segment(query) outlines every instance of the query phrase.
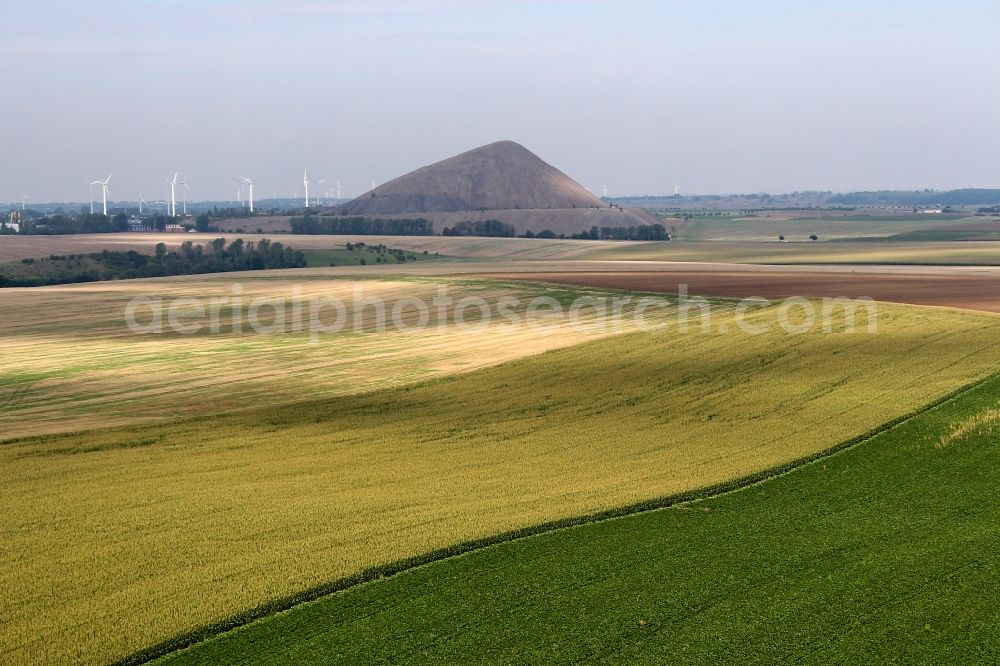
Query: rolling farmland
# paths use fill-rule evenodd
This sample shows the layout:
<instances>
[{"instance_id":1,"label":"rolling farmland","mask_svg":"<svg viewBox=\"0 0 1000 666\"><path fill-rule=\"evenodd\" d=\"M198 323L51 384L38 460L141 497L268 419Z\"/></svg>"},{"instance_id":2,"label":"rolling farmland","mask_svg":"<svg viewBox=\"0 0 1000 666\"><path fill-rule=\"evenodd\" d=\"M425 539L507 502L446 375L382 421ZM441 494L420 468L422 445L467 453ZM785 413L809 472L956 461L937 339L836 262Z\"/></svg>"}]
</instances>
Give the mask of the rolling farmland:
<instances>
[{"instance_id":1,"label":"rolling farmland","mask_svg":"<svg viewBox=\"0 0 1000 666\"><path fill-rule=\"evenodd\" d=\"M618 335L454 377L371 393L151 425L25 439L0 445L0 499L7 509L1 521L0 583L7 592L0 622L7 629L0 662L111 661L190 632L388 564L467 541L710 486L820 451L878 426L996 369L998 318L986 314L881 305L878 332L810 335L674 332ZM753 323L774 323L774 308L753 313ZM713 328L732 325L724 305L712 321Z\"/></svg>"},{"instance_id":2,"label":"rolling farmland","mask_svg":"<svg viewBox=\"0 0 1000 666\"><path fill-rule=\"evenodd\" d=\"M1000 664L1000 225L998 0L952 4L639 2L67 2L8 2L0 12L5 92L0 131L0 666L88 666L653 664Z\"/></svg>"},{"instance_id":3,"label":"rolling farmland","mask_svg":"<svg viewBox=\"0 0 1000 666\"><path fill-rule=\"evenodd\" d=\"M840 240L856 238L886 238L897 234L934 229L946 229L950 227L961 227L980 220L974 217L948 216L942 220L942 216L919 215L857 215L849 216L818 218L720 217L695 217L687 221L680 227L677 236L681 241L719 241L731 243L764 242L773 242L783 235L789 240L806 241L812 233L825 240Z\"/></svg>"},{"instance_id":4,"label":"rolling farmland","mask_svg":"<svg viewBox=\"0 0 1000 666\"><path fill-rule=\"evenodd\" d=\"M460 259L483 261L564 261L571 260L710 262L760 264L887 264L1000 266L1000 241L907 241L885 242L857 241L800 242L778 243L775 237L752 242L706 241L675 242L651 241L602 241L561 239L416 236L323 236L297 235L124 233L120 234L84 234L72 236L9 236L0 241L0 262L67 254L97 252L105 249L151 253L156 243L162 242L174 249L186 240L204 244L218 237L254 241L267 237L299 250L342 250L348 242L380 243L411 252L439 253L441 261Z\"/></svg>"},{"instance_id":5,"label":"rolling farmland","mask_svg":"<svg viewBox=\"0 0 1000 666\"><path fill-rule=\"evenodd\" d=\"M0 412L0 439L96 427L218 413L375 389L473 369L599 337L614 332L570 326L568 317L548 317L544 328L525 327L504 332L505 345L494 340L504 322L495 322L483 330L466 330L449 321L434 321L424 330L378 332L379 312L374 304L345 311L342 330L313 337L308 333L310 303L333 297L352 304L355 296L383 299L384 321L391 325L393 308L411 298L431 303L440 288L448 288L454 301L474 295L494 307L500 298L517 298L521 309L535 296L567 298L584 292L579 289L482 280L341 274L325 275L299 270L292 279L281 271L68 285L41 289L0 290L0 405L16 395L16 401ZM244 307L235 321L225 305L218 332L134 334L125 323L126 306L132 298L187 299L233 299L235 288ZM249 325L250 301L265 298L271 305L260 309L258 320L266 327L275 321L274 303L281 306L289 326L270 334L254 335ZM304 321L300 331L290 330L294 303L299 302ZM400 307L400 321L411 327L417 315L412 307ZM337 314L329 308L318 311L318 321L333 327ZM153 321L152 310L145 308L136 311L135 320L142 324ZM209 311L204 316L183 318L184 323L209 322Z\"/></svg>"},{"instance_id":6,"label":"rolling farmland","mask_svg":"<svg viewBox=\"0 0 1000 666\"><path fill-rule=\"evenodd\" d=\"M878 264L1000 266L1000 243L987 241L919 242L894 242L890 243L837 241L780 243L772 240L768 242L738 243L724 241L621 243L615 246L598 248L586 255L586 259L610 261L659 261L736 263L782 265L843 264L874 265Z\"/></svg>"},{"instance_id":7,"label":"rolling farmland","mask_svg":"<svg viewBox=\"0 0 1000 666\"><path fill-rule=\"evenodd\" d=\"M601 248L612 248L621 244L617 241L588 241L549 239L461 237L421 236L374 236L207 233L106 233L60 236L7 236L0 243L0 262L57 255L99 252L105 249L124 251L130 250L150 254L157 243L165 243L170 249L176 249L182 242L191 241L197 244L205 244L216 238L225 238L227 243L237 238L253 241L269 237L297 250L320 250L343 249L347 242L362 242L372 245L381 244L413 252L427 251L449 257L493 259L569 259L581 257Z\"/></svg>"},{"instance_id":8,"label":"rolling farmland","mask_svg":"<svg viewBox=\"0 0 1000 666\"><path fill-rule=\"evenodd\" d=\"M853 448L738 492L646 513L562 530L487 548L328 596L206 642L157 663L188 666L252 660L286 665L333 656L346 663L480 662L762 664L785 663L995 663L1000 656L998 610L998 507L993 494L1000 480L996 441L1000 380L994 379Z\"/></svg>"},{"instance_id":9,"label":"rolling farmland","mask_svg":"<svg viewBox=\"0 0 1000 666\"><path fill-rule=\"evenodd\" d=\"M677 296L683 288L687 293L721 297L746 297L750 295L774 300L796 296L865 298L902 303L960 308L1000 313L1000 275L990 272L955 272L946 275L912 272L830 271L718 270L707 267L700 270L667 270L632 272L618 266L618 270L502 273L490 275L497 279L515 279L600 288L660 292Z\"/></svg>"}]
</instances>

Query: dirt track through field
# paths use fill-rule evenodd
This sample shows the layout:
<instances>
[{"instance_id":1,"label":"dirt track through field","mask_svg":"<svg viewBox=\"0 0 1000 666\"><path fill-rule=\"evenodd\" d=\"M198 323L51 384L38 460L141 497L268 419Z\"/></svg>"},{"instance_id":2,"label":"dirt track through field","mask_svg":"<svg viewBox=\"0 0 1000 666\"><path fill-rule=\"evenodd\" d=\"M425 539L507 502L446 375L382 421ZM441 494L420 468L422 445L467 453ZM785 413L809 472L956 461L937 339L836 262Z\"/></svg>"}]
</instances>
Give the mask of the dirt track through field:
<instances>
[{"instance_id":1,"label":"dirt track through field","mask_svg":"<svg viewBox=\"0 0 1000 666\"><path fill-rule=\"evenodd\" d=\"M854 272L725 271L595 272L527 272L492 274L495 278L544 281L565 284L677 294L681 285L687 285L687 292L692 295L732 297L759 297L774 299L796 296L815 297L869 297L876 300L910 304L953 307L990 312L1000 312L1000 276L988 274L941 274Z\"/></svg>"}]
</instances>

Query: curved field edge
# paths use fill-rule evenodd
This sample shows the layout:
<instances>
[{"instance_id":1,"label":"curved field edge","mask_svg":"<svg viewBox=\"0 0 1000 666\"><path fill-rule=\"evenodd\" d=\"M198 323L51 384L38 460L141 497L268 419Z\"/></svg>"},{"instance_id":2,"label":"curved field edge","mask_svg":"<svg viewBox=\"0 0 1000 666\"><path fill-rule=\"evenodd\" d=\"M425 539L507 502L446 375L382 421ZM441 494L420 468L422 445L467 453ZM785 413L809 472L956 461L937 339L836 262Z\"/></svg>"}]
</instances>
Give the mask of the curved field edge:
<instances>
[{"instance_id":1,"label":"curved field edge","mask_svg":"<svg viewBox=\"0 0 1000 666\"><path fill-rule=\"evenodd\" d=\"M51 442L0 447L0 502L9 507L0 523L4 544L0 582L9 592L0 617L8 632L0 661L48 663L109 662L260 605L388 563L547 522L617 508L738 478L827 448L905 414L997 368L996 317L887 306L879 307L880 333L783 336L638 334L603 340L444 380L362 396L152 427L98 431Z\"/></svg>"},{"instance_id":2,"label":"curved field edge","mask_svg":"<svg viewBox=\"0 0 1000 666\"><path fill-rule=\"evenodd\" d=\"M911 412L886 422L867 432L839 443L822 451L733 480L686 492L678 493L599 512L547 522L485 538L467 541L381 566L372 567L355 575L342 578L269 603L175 637L116 662L114 666L133 666L151 662L256 622L265 621L291 609L358 586L476 551L561 530L655 511L694 501L716 498L761 484L861 445L917 417L951 402L964 395L1000 378L998 373L965 385Z\"/></svg>"}]
</instances>

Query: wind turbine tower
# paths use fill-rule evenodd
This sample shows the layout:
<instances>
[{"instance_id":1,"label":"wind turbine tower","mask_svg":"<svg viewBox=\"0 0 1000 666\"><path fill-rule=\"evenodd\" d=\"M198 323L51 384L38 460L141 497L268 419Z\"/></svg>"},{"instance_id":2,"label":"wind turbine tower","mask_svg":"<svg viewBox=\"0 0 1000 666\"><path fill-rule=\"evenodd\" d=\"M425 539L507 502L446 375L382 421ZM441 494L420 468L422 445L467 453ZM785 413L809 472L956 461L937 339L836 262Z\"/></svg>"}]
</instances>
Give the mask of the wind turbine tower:
<instances>
[{"instance_id":1,"label":"wind turbine tower","mask_svg":"<svg viewBox=\"0 0 1000 666\"><path fill-rule=\"evenodd\" d=\"M249 194L248 198L249 208L249 212L254 212L253 194L254 190L254 183L252 179L248 177L241 177L241 182L249 186Z\"/></svg>"},{"instance_id":2,"label":"wind turbine tower","mask_svg":"<svg viewBox=\"0 0 1000 666\"><path fill-rule=\"evenodd\" d=\"M108 183L111 178L110 173L109 175L104 181L98 180L91 182L91 185L100 185L102 193L103 213L107 217L107 197L109 193Z\"/></svg>"},{"instance_id":3,"label":"wind turbine tower","mask_svg":"<svg viewBox=\"0 0 1000 666\"><path fill-rule=\"evenodd\" d=\"M322 179L318 181L313 181L309 179L307 169L304 169L303 183L304 187L305 197L305 207L308 208L310 204L309 201L309 187L310 183L322 184L326 179Z\"/></svg>"},{"instance_id":4,"label":"wind turbine tower","mask_svg":"<svg viewBox=\"0 0 1000 666\"><path fill-rule=\"evenodd\" d=\"M176 171L173 178L167 180L167 183L170 187L170 203L169 214L172 218L176 216L176 199L175 194L176 186L178 183L178 174Z\"/></svg>"}]
</instances>

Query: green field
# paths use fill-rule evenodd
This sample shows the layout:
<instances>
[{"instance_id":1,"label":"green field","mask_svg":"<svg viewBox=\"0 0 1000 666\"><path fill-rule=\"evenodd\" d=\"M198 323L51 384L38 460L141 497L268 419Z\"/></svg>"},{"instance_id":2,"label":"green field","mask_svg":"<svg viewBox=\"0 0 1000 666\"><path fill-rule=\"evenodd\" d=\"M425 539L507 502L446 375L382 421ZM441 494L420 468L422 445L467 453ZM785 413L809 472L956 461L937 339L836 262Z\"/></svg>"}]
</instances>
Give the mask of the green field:
<instances>
[{"instance_id":1,"label":"green field","mask_svg":"<svg viewBox=\"0 0 1000 666\"><path fill-rule=\"evenodd\" d=\"M303 251L309 267L352 266L407 263L407 262L441 258L437 252L415 252L389 247L380 243L370 245L366 244L349 250L345 247L330 249L311 249Z\"/></svg>"},{"instance_id":2,"label":"green field","mask_svg":"<svg viewBox=\"0 0 1000 666\"><path fill-rule=\"evenodd\" d=\"M0 445L0 542L0 585L5 592L0 618L5 634L0 663L106 662L339 581L348 581L365 571L472 540L710 486L815 453L878 426L997 368L1000 318L985 314L880 304L877 333L841 330L790 337L777 328L763 336L736 332L722 304L711 333L666 331L614 336L459 376L374 393L148 425L18 440ZM753 324L776 323L774 308L752 313ZM491 336L493 347L503 347L503 336Z\"/></svg>"},{"instance_id":3,"label":"green field","mask_svg":"<svg viewBox=\"0 0 1000 666\"><path fill-rule=\"evenodd\" d=\"M995 378L853 448L735 493L634 516L561 530L472 552L322 598L209 641L157 663L168 665L235 663L651 663L813 664L850 663L996 663L1000 658L1000 508L994 495L1000 483L1000 453L997 449L1000 379Z\"/></svg>"}]
</instances>

